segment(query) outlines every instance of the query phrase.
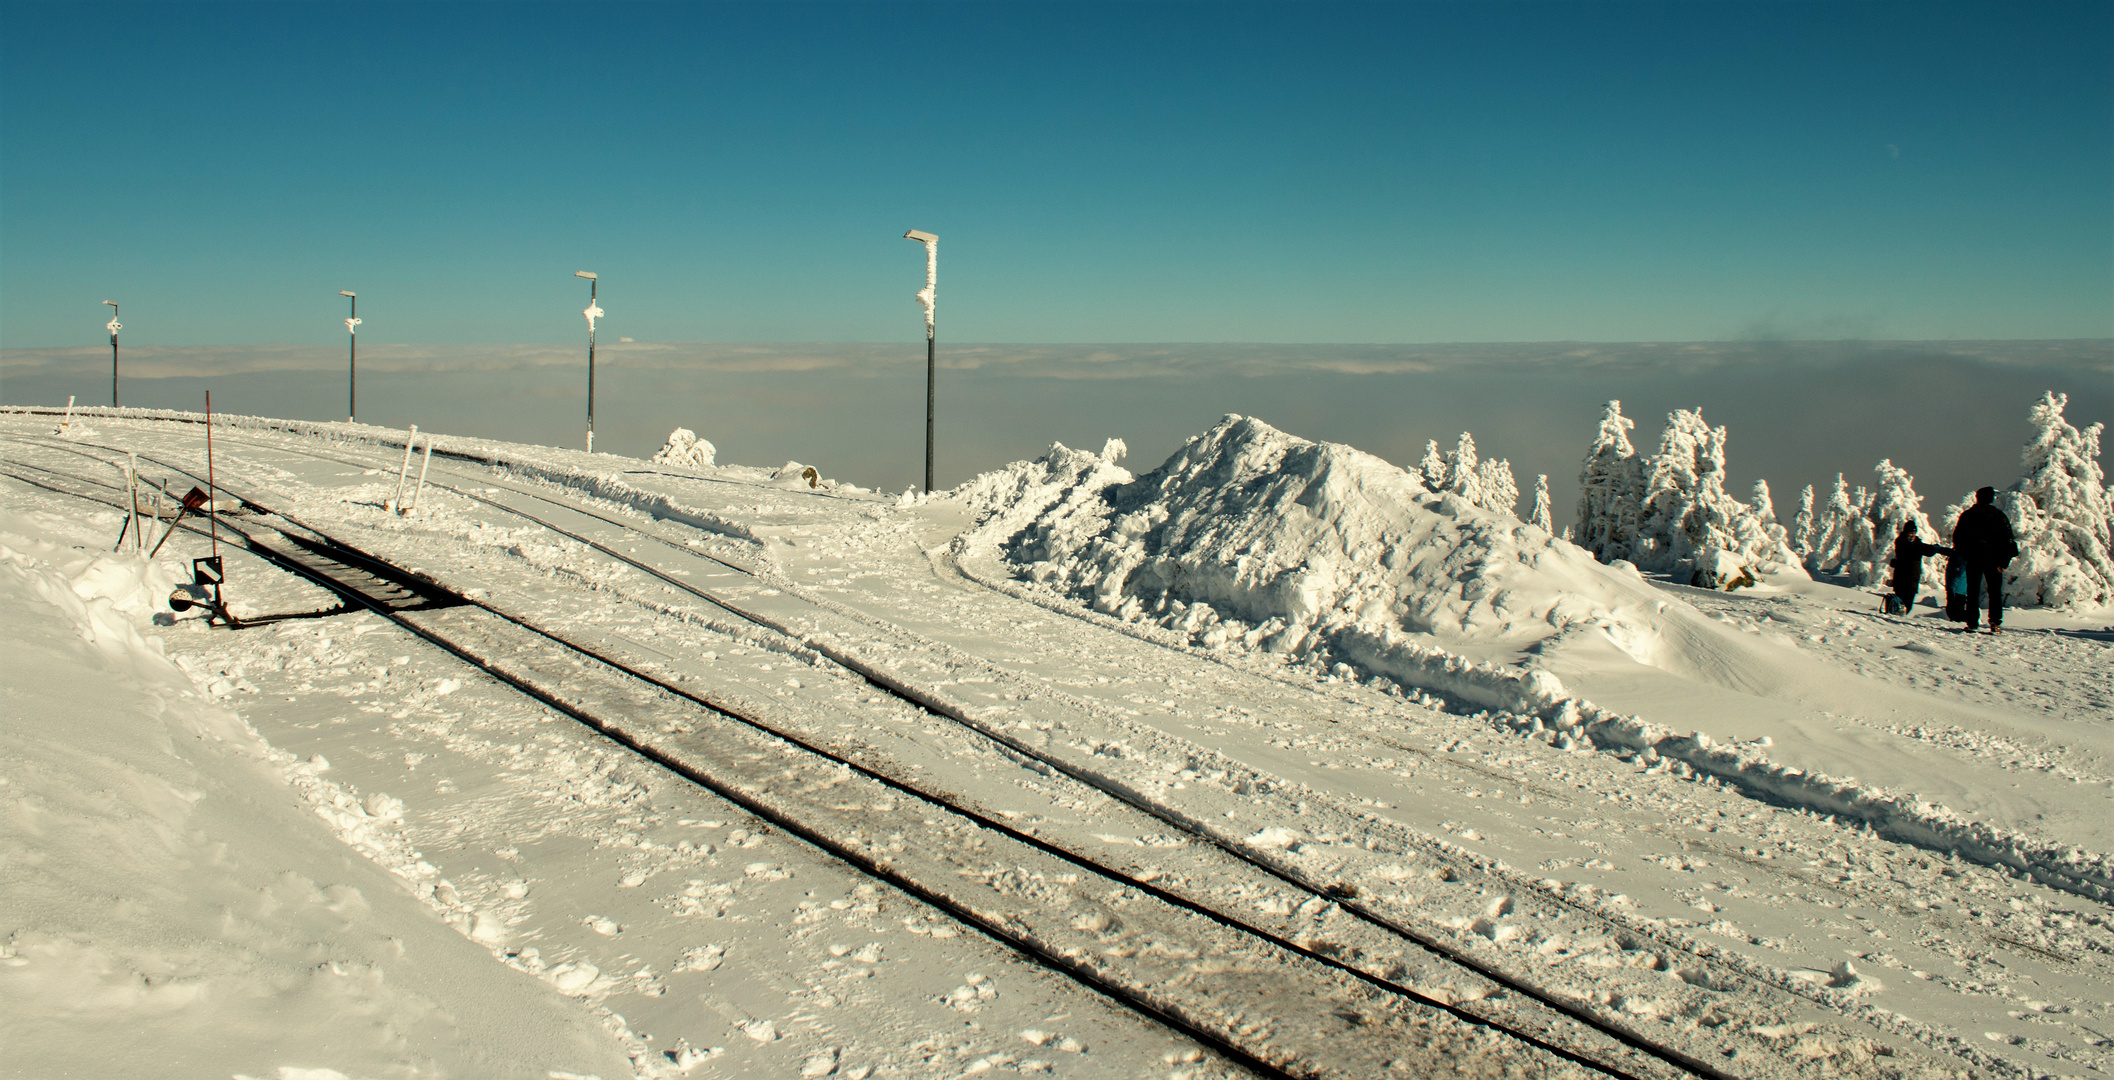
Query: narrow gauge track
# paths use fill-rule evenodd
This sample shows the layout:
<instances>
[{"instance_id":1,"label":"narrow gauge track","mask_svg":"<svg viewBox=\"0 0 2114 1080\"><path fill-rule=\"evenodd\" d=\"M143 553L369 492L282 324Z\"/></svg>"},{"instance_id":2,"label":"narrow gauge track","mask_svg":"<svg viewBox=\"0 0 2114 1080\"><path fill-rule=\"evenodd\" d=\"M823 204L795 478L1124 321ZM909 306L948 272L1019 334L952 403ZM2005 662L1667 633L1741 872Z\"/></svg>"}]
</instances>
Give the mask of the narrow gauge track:
<instances>
[{"instance_id":1,"label":"narrow gauge track","mask_svg":"<svg viewBox=\"0 0 2114 1080\"><path fill-rule=\"evenodd\" d=\"M1248 874L1289 893L1292 905L1329 904L1351 917L1353 933L1331 932L1338 949L1301 945L1297 931L1255 927L1253 916L1232 914L1222 900L1205 894L1180 896L1182 904L1208 911L1213 918L1243 926L1317 962L1344 969L1367 983L1523 1037L1564 1047L1601 1067L1635 1070L1645 1068L1708 1076L1729 1075L1691 1053L1658 1043L1634 1029L1514 977L1358 902L1339 886L1316 883L1298 871L1240 847L1168 807L1040 749L860 657L826 635L801 631L788 614L766 615L691 584L610 545L477 491L439 482L435 486L580 543L751 624L799 644L852 672L883 693L999 745L1010 756L1039 764L1186 835L1219 860L1197 876ZM833 617L885 632L903 635L901 628L807 593L800 585L746 563L701 550L578 502L486 475L464 477L487 491L496 481L515 494L610 525L683 554L708 560L769 585L815 611L809 623L824 623ZM1458 981L1388 964L1405 944L1431 961L1484 983L1450 1001L1420 991L1410 983ZM365 469L389 463L237 438L229 441ZM944 650L997 676L1010 677L1008 671L944 645L919 639L919 647ZM466 454L453 458L486 470L505 467Z\"/></svg>"},{"instance_id":2,"label":"narrow gauge track","mask_svg":"<svg viewBox=\"0 0 2114 1080\"><path fill-rule=\"evenodd\" d=\"M1613 1054L1604 1046L1581 1049L1422 995L1032 835L951 796L858 761L628 666L622 661L480 602L452 595L446 607L391 608L289 556L282 543L326 548L343 563L395 569L292 518L245 499L258 518L220 524L250 551L357 602L549 705L856 867L934 905L1045 966L1060 971L1265 1075L1370 1077L1401 1069L1448 1072L1515 1069L1544 1052L1542 1073L1566 1064L1620 1077L1669 1076L1669 1052L1648 1044ZM110 483L18 461L47 480L0 471L49 490L122 508L122 501L67 489L69 481L122 494Z\"/></svg>"}]
</instances>

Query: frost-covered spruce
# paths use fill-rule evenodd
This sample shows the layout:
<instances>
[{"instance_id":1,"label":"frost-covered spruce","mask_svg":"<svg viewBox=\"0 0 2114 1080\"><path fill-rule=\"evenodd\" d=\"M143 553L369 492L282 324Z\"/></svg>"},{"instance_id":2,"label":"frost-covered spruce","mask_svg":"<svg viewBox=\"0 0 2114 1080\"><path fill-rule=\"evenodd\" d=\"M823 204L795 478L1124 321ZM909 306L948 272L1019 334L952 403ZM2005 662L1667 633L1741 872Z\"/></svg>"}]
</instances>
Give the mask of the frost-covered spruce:
<instances>
[{"instance_id":1,"label":"frost-covered spruce","mask_svg":"<svg viewBox=\"0 0 2114 1080\"><path fill-rule=\"evenodd\" d=\"M1735 532L1739 540L1739 550L1750 570L1773 574L1790 573L1801 566L1800 558L1791 543L1788 531L1776 519L1771 494L1766 480L1758 479L1753 487L1748 512L1736 521Z\"/></svg>"},{"instance_id":2,"label":"frost-covered spruce","mask_svg":"<svg viewBox=\"0 0 2114 1080\"><path fill-rule=\"evenodd\" d=\"M1455 449L1446 455L1445 461L1448 483L1443 490L1450 490L1471 504L1481 506L1485 504L1484 475L1478 467L1480 463L1472 434L1464 431L1460 436Z\"/></svg>"},{"instance_id":3,"label":"frost-covered spruce","mask_svg":"<svg viewBox=\"0 0 2114 1080\"><path fill-rule=\"evenodd\" d=\"M1809 484L1803 488L1800 498L1800 506L1790 531L1790 542L1795 553L1809 565L1813 550L1815 537L1814 494L1813 486Z\"/></svg>"},{"instance_id":4,"label":"frost-covered spruce","mask_svg":"<svg viewBox=\"0 0 2114 1080\"><path fill-rule=\"evenodd\" d=\"M1668 573L1678 581L1709 588L1722 587L1758 574L1791 572L1798 561L1778 530L1765 525L1750 508L1725 491L1727 429L1707 425L1698 409L1672 412L1659 449L1648 464L1641 518L1631 559L1639 568Z\"/></svg>"},{"instance_id":5,"label":"frost-covered spruce","mask_svg":"<svg viewBox=\"0 0 2114 1080\"><path fill-rule=\"evenodd\" d=\"M1847 555L1839 571L1855 585L1868 585L1877 578L1877 546L1874 534L1874 493L1859 485L1854 490L1851 500L1855 511L1849 523Z\"/></svg>"},{"instance_id":6,"label":"frost-covered spruce","mask_svg":"<svg viewBox=\"0 0 2114 1080\"><path fill-rule=\"evenodd\" d=\"M1551 533L1555 533L1551 518L1551 512L1547 482L1548 478L1546 474L1537 474L1533 501L1528 520L1529 524Z\"/></svg>"},{"instance_id":7,"label":"frost-covered spruce","mask_svg":"<svg viewBox=\"0 0 2114 1080\"><path fill-rule=\"evenodd\" d=\"M1871 578L1857 584L1875 584L1883 573L1882 569L1891 563L1899 531L1904 523L1914 522L1919 538L1927 539L1937 533L1931 522L1920 509L1921 497L1915 492L1911 475L1886 458L1874 468L1880 481L1869 516L1874 522L1871 534L1873 547ZM1938 563L1928 559L1923 578L1926 582L1939 582Z\"/></svg>"},{"instance_id":8,"label":"frost-covered spruce","mask_svg":"<svg viewBox=\"0 0 2114 1080\"><path fill-rule=\"evenodd\" d=\"M1775 512L1771 491L1765 479L1757 479L1751 491L1751 509L1756 520L1763 530L1772 547L1780 547L1794 555L1798 555L1798 550L1793 543L1790 533L1779 520Z\"/></svg>"},{"instance_id":9,"label":"frost-covered spruce","mask_svg":"<svg viewBox=\"0 0 2114 1080\"><path fill-rule=\"evenodd\" d=\"M1477 466L1479 498L1473 501L1483 508L1509 515L1515 514L1519 495L1517 484L1507 459L1486 459Z\"/></svg>"},{"instance_id":10,"label":"frost-covered spruce","mask_svg":"<svg viewBox=\"0 0 2114 1080\"><path fill-rule=\"evenodd\" d=\"M2068 607L2114 604L2114 516L2099 459L2104 424L2096 422L2080 431L2064 418L2068 395L2049 392L2029 411L2035 434L2022 450L2023 478L1999 496L1998 504L2012 520L2021 553L2006 570L2006 602L2025 606Z\"/></svg>"},{"instance_id":11,"label":"frost-covered spruce","mask_svg":"<svg viewBox=\"0 0 2114 1080\"><path fill-rule=\"evenodd\" d=\"M1422 478L1426 486L1435 492L1447 490L1450 483L1450 477L1444 456L1440 453L1436 439L1428 440L1422 459L1414 472Z\"/></svg>"},{"instance_id":12,"label":"frost-covered spruce","mask_svg":"<svg viewBox=\"0 0 2114 1080\"><path fill-rule=\"evenodd\" d=\"M1580 473L1581 488L1576 542L1605 563L1628 558L1635 539L1641 496L1641 463L1626 433L1635 423L1622 415L1619 399L1608 402L1596 436L1586 453Z\"/></svg>"},{"instance_id":13,"label":"frost-covered spruce","mask_svg":"<svg viewBox=\"0 0 2114 1080\"><path fill-rule=\"evenodd\" d=\"M1809 569L1822 573L1835 573L1848 561L1853 543L1851 535L1861 518L1852 502L1845 476L1838 473L1830 496L1813 527L1813 538L1807 561Z\"/></svg>"}]
</instances>

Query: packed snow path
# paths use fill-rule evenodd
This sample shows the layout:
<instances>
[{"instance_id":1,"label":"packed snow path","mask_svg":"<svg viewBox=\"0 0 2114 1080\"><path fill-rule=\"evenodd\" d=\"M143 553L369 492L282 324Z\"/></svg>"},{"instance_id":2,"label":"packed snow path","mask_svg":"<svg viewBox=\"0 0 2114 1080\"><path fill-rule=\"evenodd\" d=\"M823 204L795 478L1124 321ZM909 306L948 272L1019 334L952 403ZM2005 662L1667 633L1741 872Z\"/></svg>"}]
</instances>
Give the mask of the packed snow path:
<instances>
[{"instance_id":1,"label":"packed snow path","mask_svg":"<svg viewBox=\"0 0 2114 1080\"><path fill-rule=\"evenodd\" d=\"M888 664L999 721L1197 821L1223 821L1226 836L1277 854L1294 872L1341 880L1516 970L1610 995L1609 1006L1667 1028L1721 1032L1678 998L1708 1000L1711 959L1855 1026L1859 1020L1992 1065L2083 1059L2061 1030L2104 1028L2104 911L2003 878L1804 816L1786 814L1662 771L1642 773L1601 756L1568 755L1496 733L1487 722L1431 711L1349 683L1304 681L1213 664L938 575L927 554L959 528L938 517L945 504L913 511L774 489L754 474L724 470L710 481L626 473L620 483L736 526L694 539L808 582L808 591L888 619L916 640L947 644ZM519 599L623 635L669 668L735 667L691 662L706 623L696 602L556 538L438 498L421 517L398 519L327 489L315 496L349 523L402 545L433 573L444 555ZM1732 1061L1760 1073L1826 1042L1825 1030L1800 1023L1753 1026L1789 1032ZM882 748L890 754L958 755L962 776L999 775L953 733L916 730ZM506 447L574 488L630 496L570 462L607 466L611 459ZM796 655L751 652L738 666L778 665L779 672L743 674L756 697L802 697L776 677L791 660L800 679L823 673ZM1148 867L1183 849L1151 846L1165 837L1134 828L1092 838ZM1633 937L1595 949L1548 914L1570 911ZM1620 984L1622 974L1649 975L1650 998ZM810 695L816 717L844 713L827 695ZM555 575L524 581L523 559ZM905 527L930 530L924 544L910 544ZM1545 880L1510 865L1557 872Z\"/></svg>"}]
</instances>

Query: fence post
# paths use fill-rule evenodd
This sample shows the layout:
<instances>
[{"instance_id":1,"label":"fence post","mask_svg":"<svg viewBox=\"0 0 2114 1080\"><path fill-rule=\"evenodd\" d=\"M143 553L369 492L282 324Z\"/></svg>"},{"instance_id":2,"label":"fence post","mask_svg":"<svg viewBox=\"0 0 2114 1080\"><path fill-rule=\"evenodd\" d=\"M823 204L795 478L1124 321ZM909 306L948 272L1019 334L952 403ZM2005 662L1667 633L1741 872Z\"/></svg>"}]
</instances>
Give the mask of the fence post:
<instances>
[{"instance_id":1,"label":"fence post","mask_svg":"<svg viewBox=\"0 0 2114 1080\"><path fill-rule=\"evenodd\" d=\"M404 458L394 496L389 501L387 509L397 511L401 509L403 489L408 478L408 468L415 448L417 429L415 424L410 426Z\"/></svg>"}]
</instances>

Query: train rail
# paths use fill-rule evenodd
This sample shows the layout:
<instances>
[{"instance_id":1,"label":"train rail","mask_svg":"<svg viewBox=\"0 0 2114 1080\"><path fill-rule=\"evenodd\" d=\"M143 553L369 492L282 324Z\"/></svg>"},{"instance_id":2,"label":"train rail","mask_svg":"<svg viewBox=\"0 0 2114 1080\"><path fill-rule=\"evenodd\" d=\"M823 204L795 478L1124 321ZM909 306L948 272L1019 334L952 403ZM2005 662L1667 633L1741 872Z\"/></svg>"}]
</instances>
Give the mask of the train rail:
<instances>
[{"instance_id":1,"label":"train rail","mask_svg":"<svg viewBox=\"0 0 2114 1080\"><path fill-rule=\"evenodd\" d=\"M1293 1075L1380 1075L1362 1071L1400 1060L1409 1017L1421 1012L1511 1038L1559 1060L1614 1076L1731 1075L1717 1067L1498 971L1361 906L1347 895L1230 844L1168 809L984 724L960 708L886 673L812 628L833 619L878 622L770 580L787 597L776 612L758 611L690 583L591 535L485 494L493 486L763 580L766 572L568 499L483 474L473 489L441 483L437 486L570 538L763 630L797 641L909 705L969 729L1015 756L1120 800L1125 806L1203 842L1189 851L1205 873L1245 873L1312 901L1336 905L1358 925L1347 948L1316 949L1210 902L1016 828L968 799L934 791L891 770L887 762L804 738L728 703L664 681L609 653L481 601L464 600L457 611L381 612L436 644L850 863L925 899L1014 947L1262 1071ZM1003 862L1044 865L1039 881L1090 874L1094 888L1069 887L1066 896L1131 894L1154 911L1145 924L1173 927L1208 945L1196 955L1262 958L1236 981L1250 988L1240 993L1199 980L1182 1000L1165 1000L1167 972L1086 960L1101 943L1075 940L1102 919L1092 911L1052 925L1048 912L996 905L875 851L871 813L842 819L841 807L781 803L773 785L725 763L742 758L807 758L790 771L834 770L881 794L863 806L900 799L950 817L919 851L924 870L975 877L954 852L1005 847ZM267 530L384 564L299 521L261 508L256 520L228 526L267 556L289 545L257 536ZM1271 1000L1301 1000L1295 1015L1318 1025L1291 1041L1275 1026L1263 1040L1212 1017L1253 1016ZM370 468L382 463L274 445L273 450ZM1387 967L1373 961L1409 945L1424 963ZM1436 982L1483 984L1457 996L1422 992ZM719 741L700 758L689 744L708 728ZM1390 1053L1356 1056L1350 1044L1386 1046ZM1314 1006L1315 1000L1354 1002L1332 1013ZM1451 979L1432 979L1434 964L1458 968ZM1287 992L1286 972L1296 972L1306 991ZM591 660L596 679L580 681L580 658ZM30 439L102 460L78 446ZM638 717L679 718L648 728ZM1420 1066L1456 1068L1442 1056ZM794 599L810 610L789 616Z\"/></svg>"}]
</instances>

